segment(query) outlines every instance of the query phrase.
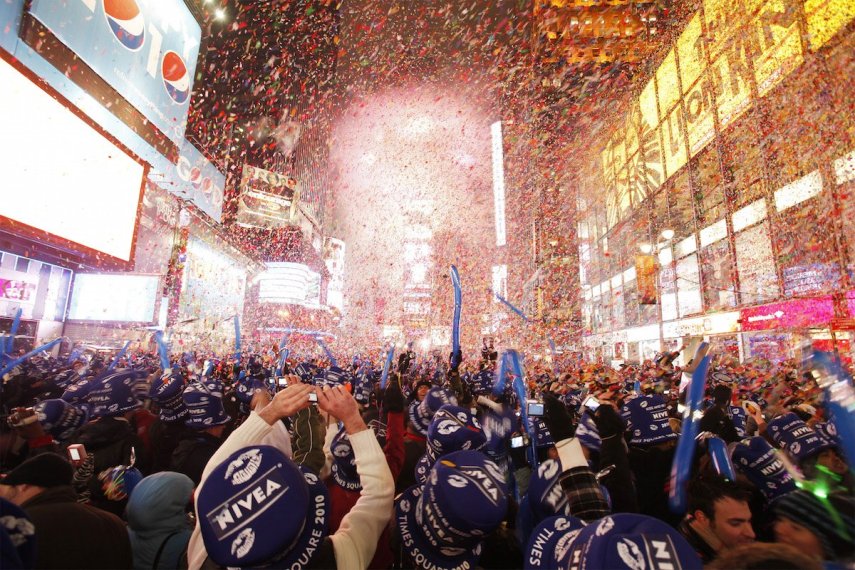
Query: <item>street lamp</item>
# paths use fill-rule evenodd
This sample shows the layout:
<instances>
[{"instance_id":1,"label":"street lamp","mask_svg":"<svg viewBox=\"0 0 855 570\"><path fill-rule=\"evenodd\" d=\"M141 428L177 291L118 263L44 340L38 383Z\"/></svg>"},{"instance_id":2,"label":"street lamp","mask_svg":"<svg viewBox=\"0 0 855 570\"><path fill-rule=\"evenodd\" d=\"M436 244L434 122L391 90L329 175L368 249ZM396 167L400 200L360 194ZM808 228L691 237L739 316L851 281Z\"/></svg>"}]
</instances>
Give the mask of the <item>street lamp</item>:
<instances>
[{"instance_id":1,"label":"street lamp","mask_svg":"<svg viewBox=\"0 0 855 570\"><path fill-rule=\"evenodd\" d=\"M639 243L638 247L643 254L648 255L652 253L653 249L653 245L649 243L645 242L641 243Z\"/></svg>"},{"instance_id":2,"label":"street lamp","mask_svg":"<svg viewBox=\"0 0 855 570\"><path fill-rule=\"evenodd\" d=\"M669 241L674 238L675 233L674 230L668 229L663 229L660 235L665 241Z\"/></svg>"}]
</instances>

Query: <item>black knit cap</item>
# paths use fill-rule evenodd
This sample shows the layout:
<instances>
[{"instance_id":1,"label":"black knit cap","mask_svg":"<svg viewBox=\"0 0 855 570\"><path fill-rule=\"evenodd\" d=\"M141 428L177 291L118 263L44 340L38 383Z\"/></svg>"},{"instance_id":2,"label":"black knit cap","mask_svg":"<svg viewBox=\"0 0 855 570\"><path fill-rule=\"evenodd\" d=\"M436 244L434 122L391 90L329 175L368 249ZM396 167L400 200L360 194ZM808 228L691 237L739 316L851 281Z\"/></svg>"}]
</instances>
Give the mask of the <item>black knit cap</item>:
<instances>
[{"instance_id":1,"label":"black knit cap","mask_svg":"<svg viewBox=\"0 0 855 570\"><path fill-rule=\"evenodd\" d=\"M803 490L797 490L785 495L774 503L775 514L789 519L811 530L822 543L827 559L834 560L849 559L855 552L855 502L849 497L839 494L832 494L828 496L826 505L811 493ZM829 508L834 509L836 517L829 512Z\"/></svg>"},{"instance_id":2,"label":"black knit cap","mask_svg":"<svg viewBox=\"0 0 855 570\"><path fill-rule=\"evenodd\" d=\"M54 453L43 453L30 458L8 473L6 477L0 480L0 484L12 486L25 484L48 488L70 485L73 477L74 471L70 463L63 457Z\"/></svg>"}]
</instances>

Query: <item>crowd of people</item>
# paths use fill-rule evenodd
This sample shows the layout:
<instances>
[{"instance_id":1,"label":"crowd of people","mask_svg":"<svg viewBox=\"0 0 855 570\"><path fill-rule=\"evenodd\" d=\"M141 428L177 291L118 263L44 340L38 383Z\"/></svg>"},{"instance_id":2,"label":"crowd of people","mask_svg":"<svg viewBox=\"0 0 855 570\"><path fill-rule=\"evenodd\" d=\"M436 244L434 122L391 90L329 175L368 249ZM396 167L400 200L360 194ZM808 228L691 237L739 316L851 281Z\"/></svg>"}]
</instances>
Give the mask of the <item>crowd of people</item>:
<instances>
[{"instance_id":1,"label":"crowd of people","mask_svg":"<svg viewBox=\"0 0 855 570\"><path fill-rule=\"evenodd\" d=\"M2 378L0 437L0 532L2 568L412 568L435 569L504 568L570 569L621 568L846 568L855 563L855 480L836 428L853 417L830 416L821 387L797 362L746 364L718 355L709 367L701 409L692 409L687 387L703 356L700 352L682 369L673 365L675 353L616 370L602 364L566 363L553 369L524 361L522 370L505 368L504 356L486 347L479 357L456 354L446 362L405 351L393 362L356 356L346 365L310 356L286 358L273 350L222 359L196 354L176 354L166 368L157 355L140 353L109 358L36 356L17 365ZM674 464L681 435L695 432L687 465ZM687 497L683 508L673 508L676 491ZM684 481L671 475L680 466L691 475Z\"/></svg>"}]
</instances>

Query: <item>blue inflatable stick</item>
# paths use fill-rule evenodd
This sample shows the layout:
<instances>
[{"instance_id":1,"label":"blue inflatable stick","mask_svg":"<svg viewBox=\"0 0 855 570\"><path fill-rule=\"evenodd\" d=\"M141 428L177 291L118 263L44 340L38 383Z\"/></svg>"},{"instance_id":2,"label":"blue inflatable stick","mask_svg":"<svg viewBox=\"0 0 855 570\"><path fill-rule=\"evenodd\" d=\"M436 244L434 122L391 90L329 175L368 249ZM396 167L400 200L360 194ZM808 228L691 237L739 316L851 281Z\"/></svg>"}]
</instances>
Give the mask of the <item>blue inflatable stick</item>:
<instances>
[{"instance_id":1,"label":"blue inflatable stick","mask_svg":"<svg viewBox=\"0 0 855 570\"><path fill-rule=\"evenodd\" d=\"M502 303L506 306L513 312L522 318L525 322L529 322L529 318L524 314L524 312L512 304L499 294L494 292L495 297Z\"/></svg>"},{"instance_id":2,"label":"blue inflatable stick","mask_svg":"<svg viewBox=\"0 0 855 570\"><path fill-rule=\"evenodd\" d=\"M108 367L107 371L111 371L115 368L119 361L125 354L131 343L129 339L120 351L112 361Z\"/></svg>"},{"instance_id":3,"label":"blue inflatable stick","mask_svg":"<svg viewBox=\"0 0 855 570\"><path fill-rule=\"evenodd\" d=\"M163 338L163 331L155 331L155 338L158 348L158 353L160 358L161 366L162 371L164 372L170 368L170 363L169 352L165 342Z\"/></svg>"},{"instance_id":4,"label":"blue inflatable stick","mask_svg":"<svg viewBox=\"0 0 855 570\"><path fill-rule=\"evenodd\" d=\"M20 364L24 362L34 355L40 352L49 350L62 341L64 337L60 337L43 345L16 359L8 363L0 372L0 379L1 381L3 376Z\"/></svg>"},{"instance_id":5,"label":"blue inflatable stick","mask_svg":"<svg viewBox=\"0 0 855 570\"><path fill-rule=\"evenodd\" d=\"M234 318L235 338L235 343L236 359L240 362L241 354L241 344L240 321L239 316L235 314Z\"/></svg>"},{"instance_id":6,"label":"blue inflatable stick","mask_svg":"<svg viewBox=\"0 0 855 570\"><path fill-rule=\"evenodd\" d=\"M452 355L451 362L454 369L460 364L459 350L460 352L460 323L462 300L462 291L459 274L457 268L451 264L450 273L454 291L454 308L452 328Z\"/></svg>"},{"instance_id":7,"label":"blue inflatable stick","mask_svg":"<svg viewBox=\"0 0 855 570\"><path fill-rule=\"evenodd\" d=\"M838 359L831 353L814 350L811 366L811 374L825 393L826 409L829 413L829 418L837 431L842 450L850 468L855 470L855 390L852 378L845 370Z\"/></svg>"},{"instance_id":8,"label":"blue inflatable stick","mask_svg":"<svg viewBox=\"0 0 855 570\"><path fill-rule=\"evenodd\" d=\"M504 352L499 360L499 364L497 369L492 391L494 396L499 397L504 393L507 381L507 372L508 360Z\"/></svg>"},{"instance_id":9,"label":"blue inflatable stick","mask_svg":"<svg viewBox=\"0 0 855 570\"><path fill-rule=\"evenodd\" d=\"M712 437L707 440L708 451L715 469L719 475L731 481L735 481L736 479L734 468L725 442L720 437Z\"/></svg>"},{"instance_id":10,"label":"blue inflatable stick","mask_svg":"<svg viewBox=\"0 0 855 570\"><path fill-rule=\"evenodd\" d=\"M331 366L337 367L337 361L323 340L319 337L315 337L316 342L322 349L325 353L330 362Z\"/></svg>"},{"instance_id":11,"label":"blue inflatable stick","mask_svg":"<svg viewBox=\"0 0 855 570\"><path fill-rule=\"evenodd\" d=\"M706 355L694 371L688 390L684 415L682 432L678 441L672 465L670 481L669 506L672 512L676 514L685 513L687 507L686 488L690 475L696 444L695 439L698 433L701 410L701 404L703 399L707 372L709 368L710 358Z\"/></svg>"},{"instance_id":12,"label":"blue inflatable stick","mask_svg":"<svg viewBox=\"0 0 855 570\"><path fill-rule=\"evenodd\" d=\"M385 389L387 383L389 372L391 368L394 355L395 347L394 343L389 348L383 371L381 376L381 380L380 385L381 389Z\"/></svg>"}]
</instances>

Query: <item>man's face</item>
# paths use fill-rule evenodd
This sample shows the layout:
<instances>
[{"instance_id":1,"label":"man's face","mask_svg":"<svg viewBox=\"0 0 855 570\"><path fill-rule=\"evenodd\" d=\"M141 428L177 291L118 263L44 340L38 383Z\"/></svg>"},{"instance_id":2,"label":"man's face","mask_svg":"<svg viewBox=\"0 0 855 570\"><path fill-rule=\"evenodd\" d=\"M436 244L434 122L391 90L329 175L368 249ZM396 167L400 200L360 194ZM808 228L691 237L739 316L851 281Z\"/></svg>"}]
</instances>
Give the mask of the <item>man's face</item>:
<instances>
[{"instance_id":1,"label":"man's face","mask_svg":"<svg viewBox=\"0 0 855 570\"><path fill-rule=\"evenodd\" d=\"M752 515L747 502L737 501L727 496L714 502L714 518L709 522L711 530L715 533L722 542L725 548L732 548L747 543L753 542L755 538L751 523Z\"/></svg>"},{"instance_id":2,"label":"man's face","mask_svg":"<svg viewBox=\"0 0 855 570\"><path fill-rule=\"evenodd\" d=\"M418 401L422 401L426 395L429 390L429 387L425 385L421 385L418 389L416 395Z\"/></svg>"}]
</instances>

